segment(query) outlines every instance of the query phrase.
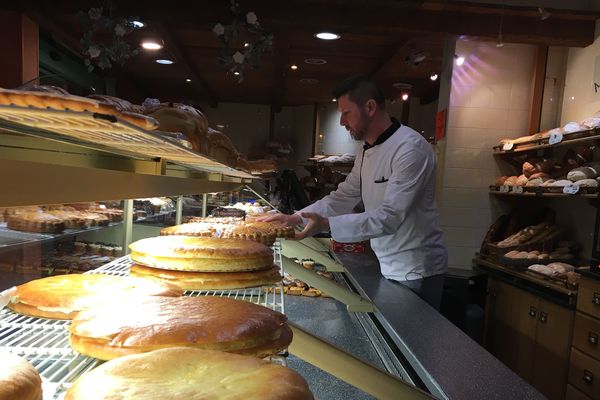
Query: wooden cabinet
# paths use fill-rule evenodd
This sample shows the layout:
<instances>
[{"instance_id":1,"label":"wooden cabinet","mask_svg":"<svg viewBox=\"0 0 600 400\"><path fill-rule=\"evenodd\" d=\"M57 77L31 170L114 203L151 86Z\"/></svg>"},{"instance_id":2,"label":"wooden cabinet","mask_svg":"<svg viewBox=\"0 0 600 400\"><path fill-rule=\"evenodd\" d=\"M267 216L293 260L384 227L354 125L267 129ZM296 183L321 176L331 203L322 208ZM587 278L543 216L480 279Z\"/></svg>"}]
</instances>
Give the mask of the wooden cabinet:
<instances>
[{"instance_id":1,"label":"wooden cabinet","mask_svg":"<svg viewBox=\"0 0 600 400\"><path fill-rule=\"evenodd\" d=\"M489 351L529 383L550 399L563 399L566 387L574 311L568 308L555 304L505 282L490 277L488 288L488 301L486 307L486 323L485 344Z\"/></svg>"}]
</instances>

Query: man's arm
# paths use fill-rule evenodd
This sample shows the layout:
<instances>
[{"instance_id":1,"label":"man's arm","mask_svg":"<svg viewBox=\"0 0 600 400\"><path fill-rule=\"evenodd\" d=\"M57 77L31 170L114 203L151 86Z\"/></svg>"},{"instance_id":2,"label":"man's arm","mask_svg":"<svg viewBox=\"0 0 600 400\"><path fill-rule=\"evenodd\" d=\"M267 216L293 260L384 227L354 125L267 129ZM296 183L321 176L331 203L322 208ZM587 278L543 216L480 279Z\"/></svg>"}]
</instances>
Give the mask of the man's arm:
<instances>
[{"instance_id":1,"label":"man's arm","mask_svg":"<svg viewBox=\"0 0 600 400\"><path fill-rule=\"evenodd\" d=\"M330 217L328 222L334 239L341 242L352 242L361 241L394 233L398 230L418 198L423 195L423 190L435 171L435 158L427 154L424 150L412 149L405 152L399 152L393 163L393 171L387 185L382 205L376 209L357 214L348 214Z\"/></svg>"}]
</instances>

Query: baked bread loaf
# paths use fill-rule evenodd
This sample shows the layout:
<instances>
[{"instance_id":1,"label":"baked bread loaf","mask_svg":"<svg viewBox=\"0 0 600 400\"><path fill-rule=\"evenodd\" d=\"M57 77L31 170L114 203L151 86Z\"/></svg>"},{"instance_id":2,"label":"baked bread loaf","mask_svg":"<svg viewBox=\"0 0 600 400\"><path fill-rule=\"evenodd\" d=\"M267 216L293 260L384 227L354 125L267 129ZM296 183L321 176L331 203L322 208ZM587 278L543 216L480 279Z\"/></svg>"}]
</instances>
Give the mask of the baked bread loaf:
<instances>
[{"instance_id":1,"label":"baked bread loaf","mask_svg":"<svg viewBox=\"0 0 600 400\"><path fill-rule=\"evenodd\" d=\"M312 400L313 397L304 379L291 369L252 357L205 350L178 347L159 350L143 354L123 357L105 363L77 379L66 393L65 400L91 400L125 398L138 399L206 400L211 399Z\"/></svg>"},{"instance_id":2,"label":"baked bread loaf","mask_svg":"<svg viewBox=\"0 0 600 400\"><path fill-rule=\"evenodd\" d=\"M0 388L0 400L42 400L42 382L39 374L35 368L27 361L23 358L4 350L0 351Z\"/></svg>"},{"instance_id":3,"label":"baked bread loaf","mask_svg":"<svg viewBox=\"0 0 600 400\"><path fill-rule=\"evenodd\" d=\"M158 120L160 130L171 132L179 132L185 135L191 144L194 151L207 153L206 148L206 140L208 129L208 120L200 111L193 107L178 103L163 103L150 107L146 109L146 114Z\"/></svg>"},{"instance_id":4,"label":"baked bread loaf","mask_svg":"<svg viewBox=\"0 0 600 400\"><path fill-rule=\"evenodd\" d=\"M130 354L142 353L164 348L181 346L224 351L261 357L274 354L286 348L291 341L292 335L285 315L262 306L245 301L210 296L192 297L164 297L154 296L119 304L113 303L80 312L73 320L69 327L71 347L77 352L99 359L106 360Z\"/></svg>"},{"instance_id":5,"label":"baked bread loaf","mask_svg":"<svg viewBox=\"0 0 600 400\"><path fill-rule=\"evenodd\" d=\"M240 154L233 144L229 137L223 133L209 128L207 135L207 140L208 144L207 155L219 162L235 168L237 164L237 160L242 156Z\"/></svg>"},{"instance_id":6,"label":"baked bread loaf","mask_svg":"<svg viewBox=\"0 0 600 400\"><path fill-rule=\"evenodd\" d=\"M18 313L38 317L58 319L72 319L77 312L90 307L94 307L110 300L128 299L140 296L182 296L182 290L175 286L145 279L98 274L68 274L48 277L30 281L17 287L15 301L8 304L9 308Z\"/></svg>"},{"instance_id":7,"label":"baked bread loaf","mask_svg":"<svg viewBox=\"0 0 600 400\"><path fill-rule=\"evenodd\" d=\"M11 215L6 218L8 228L15 230L28 232L47 233L61 233L66 227L65 221L63 219L50 214L39 212L30 212L26 213L20 213Z\"/></svg>"},{"instance_id":8,"label":"baked bread loaf","mask_svg":"<svg viewBox=\"0 0 600 400\"><path fill-rule=\"evenodd\" d=\"M278 267L274 266L269 269L259 271L237 272L197 272L183 271L165 270L143 266L144 265L135 264L131 267L130 276L155 279L164 282L177 286L185 290L202 290L233 289L255 287L273 284L281 280Z\"/></svg>"},{"instance_id":9,"label":"baked bread loaf","mask_svg":"<svg viewBox=\"0 0 600 400\"><path fill-rule=\"evenodd\" d=\"M203 272L223 272L252 271L270 269L273 264L273 256L270 248L262 244L253 241L237 239L211 238L184 236L160 236L145 239L132 243L129 247L131 251L131 259L137 263L155 268Z\"/></svg>"}]
</instances>

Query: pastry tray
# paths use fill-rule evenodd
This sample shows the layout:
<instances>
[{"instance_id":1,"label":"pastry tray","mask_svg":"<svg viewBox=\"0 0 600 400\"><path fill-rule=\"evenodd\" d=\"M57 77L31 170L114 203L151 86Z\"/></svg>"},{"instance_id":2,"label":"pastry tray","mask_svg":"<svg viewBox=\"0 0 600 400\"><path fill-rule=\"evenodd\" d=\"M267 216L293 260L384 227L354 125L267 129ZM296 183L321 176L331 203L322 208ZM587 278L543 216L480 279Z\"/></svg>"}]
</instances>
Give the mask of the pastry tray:
<instances>
[{"instance_id":1,"label":"pastry tray","mask_svg":"<svg viewBox=\"0 0 600 400\"><path fill-rule=\"evenodd\" d=\"M71 350L68 340L69 335L67 329L70 321L29 317L15 313L6 308L0 310L0 350L7 350L13 353L25 357L38 371L43 379L44 400L62 399L66 390L75 379L87 371L99 365L102 361L79 354ZM216 296L248 301L284 313L284 298L281 281L276 287L281 288L280 293L268 293L260 288L237 289L231 290L186 291L184 295L193 296ZM97 273L124 276L129 275L129 269L132 263L129 256L123 256L95 270L85 273ZM283 276L283 268L280 243L278 241L273 245L274 261L282 270ZM286 365L285 357L281 355L270 356L270 361L282 365Z\"/></svg>"},{"instance_id":2,"label":"pastry tray","mask_svg":"<svg viewBox=\"0 0 600 400\"><path fill-rule=\"evenodd\" d=\"M7 228L5 228L5 224L0 224L0 248L8 246L17 245L23 244L31 242L37 242L42 240L49 239L53 238L53 236L42 234L30 233L18 231L10 230Z\"/></svg>"},{"instance_id":3,"label":"pastry tray","mask_svg":"<svg viewBox=\"0 0 600 400\"><path fill-rule=\"evenodd\" d=\"M256 179L253 175L237 170L206 157L187 148L163 135L158 131L145 130L112 115L107 115L89 112L81 112L66 110L57 110L9 105L0 105L0 128L27 135L40 137L78 145L111 153L142 158L161 158L199 171L215 173L241 178Z\"/></svg>"}]
</instances>

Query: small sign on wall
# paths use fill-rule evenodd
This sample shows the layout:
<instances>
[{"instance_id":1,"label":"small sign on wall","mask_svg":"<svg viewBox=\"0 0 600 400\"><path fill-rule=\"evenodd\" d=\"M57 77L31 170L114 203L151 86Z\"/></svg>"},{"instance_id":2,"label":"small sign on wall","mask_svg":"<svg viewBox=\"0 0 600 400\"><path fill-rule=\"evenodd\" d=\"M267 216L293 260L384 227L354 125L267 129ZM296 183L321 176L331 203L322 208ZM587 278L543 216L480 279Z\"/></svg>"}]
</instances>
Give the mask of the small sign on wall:
<instances>
[{"instance_id":1,"label":"small sign on wall","mask_svg":"<svg viewBox=\"0 0 600 400\"><path fill-rule=\"evenodd\" d=\"M600 56L596 56L595 61L594 73L592 85L591 100L592 101L600 101Z\"/></svg>"},{"instance_id":2,"label":"small sign on wall","mask_svg":"<svg viewBox=\"0 0 600 400\"><path fill-rule=\"evenodd\" d=\"M442 139L445 135L446 125L446 121L447 109L443 109L443 110L437 112L436 117L435 136L435 140L436 142Z\"/></svg>"}]
</instances>

